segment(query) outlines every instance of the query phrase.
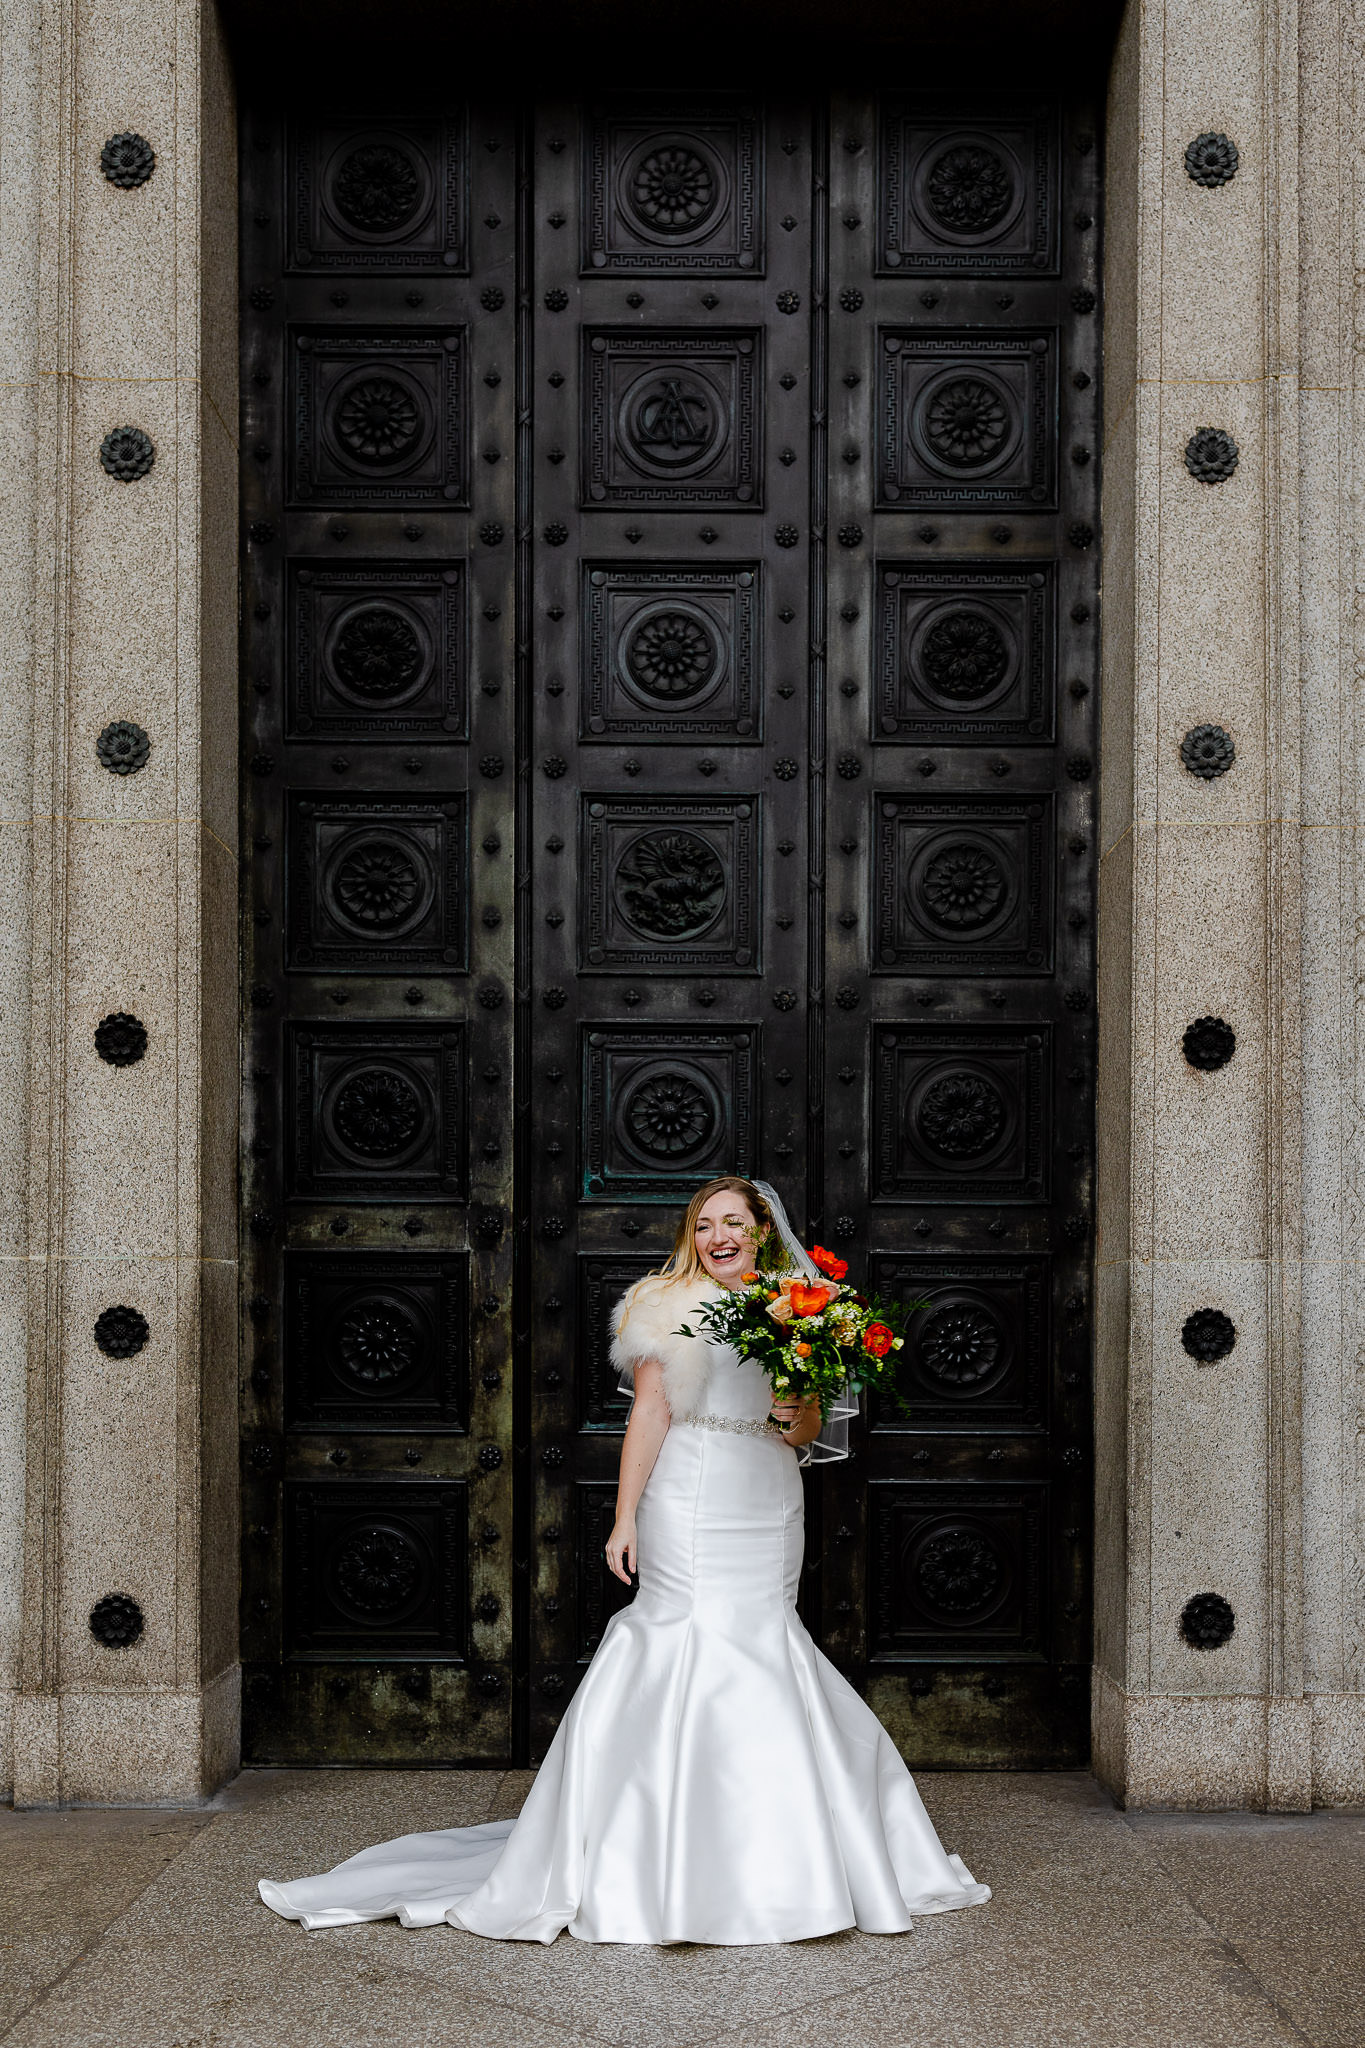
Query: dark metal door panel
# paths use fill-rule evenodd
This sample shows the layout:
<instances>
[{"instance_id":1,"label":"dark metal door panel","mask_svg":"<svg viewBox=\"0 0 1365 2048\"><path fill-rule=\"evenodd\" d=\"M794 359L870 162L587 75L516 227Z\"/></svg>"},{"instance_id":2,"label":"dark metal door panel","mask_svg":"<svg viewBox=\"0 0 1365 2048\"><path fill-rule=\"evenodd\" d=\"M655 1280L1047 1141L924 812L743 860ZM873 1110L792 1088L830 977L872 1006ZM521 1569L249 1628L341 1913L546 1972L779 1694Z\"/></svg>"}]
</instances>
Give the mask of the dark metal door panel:
<instances>
[{"instance_id":1,"label":"dark metal door panel","mask_svg":"<svg viewBox=\"0 0 1365 2048\"><path fill-rule=\"evenodd\" d=\"M248 1752L258 1761L539 1759L621 1592L602 1566L625 1409L606 1360L614 1300L666 1251L681 1202L713 1172L764 1172L816 1234L867 1259L875 1284L914 1299L910 1413L870 1412L850 1464L812 1482L803 1612L918 1760L1064 1764L1084 1756L1089 1242L1097 201L1083 112L1053 106L636 94L418 119L247 122L244 216L247 1123L246 1647Z\"/></svg>"},{"instance_id":2,"label":"dark metal door panel","mask_svg":"<svg viewBox=\"0 0 1365 2048\"><path fill-rule=\"evenodd\" d=\"M911 1322L908 1415L881 1403L868 1418L861 1459L832 1475L827 1503L826 1640L914 1760L1056 1766L1087 1755L1089 1455L1088 1319L1093 1065L1093 717L1097 638L1098 214L1093 117L1085 107L890 96L837 102L831 121L830 673L843 679L830 695L830 977L859 998L828 1013L831 1127L868 1134L846 1164L834 1146L827 1180L836 1233L870 1249L874 1278L891 1293L927 1302Z\"/></svg>"},{"instance_id":3,"label":"dark metal door panel","mask_svg":"<svg viewBox=\"0 0 1365 2048\"><path fill-rule=\"evenodd\" d=\"M511 667L516 133L505 113L452 109L439 118L248 116L243 135L244 933L246 968L244 1567L245 1755L261 1763L507 1758L511 1747L510 1256L513 840L504 818L513 772Z\"/></svg>"},{"instance_id":4,"label":"dark metal door panel","mask_svg":"<svg viewBox=\"0 0 1365 2048\"><path fill-rule=\"evenodd\" d=\"M678 100L638 96L540 109L534 138L533 449L527 1027L522 1143L526 1196L531 1471L530 1756L539 1756L621 1590L603 1571L624 1406L604 1365L609 1311L624 1284L666 1254L679 1207L702 1178L728 1171L777 1173L803 1204L810 1066L808 612L812 562L812 111L727 94Z\"/></svg>"}]
</instances>

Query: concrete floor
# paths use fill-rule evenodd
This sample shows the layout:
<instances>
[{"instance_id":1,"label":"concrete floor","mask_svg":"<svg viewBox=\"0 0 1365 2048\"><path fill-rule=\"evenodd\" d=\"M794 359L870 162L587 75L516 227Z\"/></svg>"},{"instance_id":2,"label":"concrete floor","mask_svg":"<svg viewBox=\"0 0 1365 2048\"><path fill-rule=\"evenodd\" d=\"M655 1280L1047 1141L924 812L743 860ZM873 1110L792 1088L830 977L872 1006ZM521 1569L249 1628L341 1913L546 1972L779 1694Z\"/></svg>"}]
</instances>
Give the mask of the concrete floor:
<instances>
[{"instance_id":1,"label":"concrete floor","mask_svg":"<svg viewBox=\"0 0 1365 2048\"><path fill-rule=\"evenodd\" d=\"M206 1810L0 1812L0 2040L21 2048L468 2048L564 2048L574 2043L646 2048L1092 2048L1249 2048L1284 2043L1346 2048L1365 2045L1365 1816L1124 1816L1084 1775L924 1775L920 1786L943 1837L996 1892L990 1906L922 1922L905 1937L838 1936L784 1948L661 1950L588 1946L564 1937L550 1947L490 1942L446 1927L410 1933L391 1923L304 1934L255 1900L255 1877L305 1875L387 1835L514 1814L530 1780L526 1773L245 1773Z\"/></svg>"}]
</instances>

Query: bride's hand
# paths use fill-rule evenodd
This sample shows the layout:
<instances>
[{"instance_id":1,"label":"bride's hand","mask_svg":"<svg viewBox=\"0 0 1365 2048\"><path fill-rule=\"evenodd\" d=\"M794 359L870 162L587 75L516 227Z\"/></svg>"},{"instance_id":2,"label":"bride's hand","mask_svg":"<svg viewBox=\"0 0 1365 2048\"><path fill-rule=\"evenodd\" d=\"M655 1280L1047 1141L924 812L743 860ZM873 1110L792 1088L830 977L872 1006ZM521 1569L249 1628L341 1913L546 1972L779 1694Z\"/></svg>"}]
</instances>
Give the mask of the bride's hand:
<instances>
[{"instance_id":1,"label":"bride's hand","mask_svg":"<svg viewBox=\"0 0 1365 2048\"><path fill-rule=\"evenodd\" d=\"M631 1515L618 1517L606 1545L606 1556L610 1571L628 1586L632 1583L630 1574L637 1569L637 1543L635 1517Z\"/></svg>"},{"instance_id":2,"label":"bride's hand","mask_svg":"<svg viewBox=\"0 0 1365 2048\"><path fill-rule=\"evenodd\" d=\"M803 1403L790 1399L789 1401L774 1401L770 1411L773 1420L777 1421L784 1431L789 1430L799 1422L804 1412Z\"/></svg>"}]
</instances>

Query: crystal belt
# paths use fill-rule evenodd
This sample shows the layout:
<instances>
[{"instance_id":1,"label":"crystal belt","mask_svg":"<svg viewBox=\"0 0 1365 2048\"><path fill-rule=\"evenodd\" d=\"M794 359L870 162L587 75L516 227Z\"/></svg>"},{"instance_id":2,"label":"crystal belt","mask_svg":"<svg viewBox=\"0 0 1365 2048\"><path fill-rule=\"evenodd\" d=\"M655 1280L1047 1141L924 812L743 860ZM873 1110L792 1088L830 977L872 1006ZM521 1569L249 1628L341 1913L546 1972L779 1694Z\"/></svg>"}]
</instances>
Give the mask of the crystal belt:
<instances>
[{"instance_id":1,"label":"crystal belt","mask_svg":"<svg viewBox=\"0 0 1365 2048\"><path fill-rule=\"evenodd\" d=\"M704 1414L676 1419L684 1427L714 1430L740 1435L764 1437L782 1436L780 1426L768 1420L752 1420L718 1415Z\"/></svg>"}]
</instances>

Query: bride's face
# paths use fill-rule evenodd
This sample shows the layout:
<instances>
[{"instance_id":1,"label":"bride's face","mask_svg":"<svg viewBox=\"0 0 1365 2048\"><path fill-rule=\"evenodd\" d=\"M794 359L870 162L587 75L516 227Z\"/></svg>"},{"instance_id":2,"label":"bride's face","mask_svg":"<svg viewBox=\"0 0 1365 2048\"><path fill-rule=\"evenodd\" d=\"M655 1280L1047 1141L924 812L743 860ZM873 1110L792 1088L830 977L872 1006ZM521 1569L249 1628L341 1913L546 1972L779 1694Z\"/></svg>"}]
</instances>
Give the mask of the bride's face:
<instances>
[{"instance_id":1,"label":"bride's face","mask_svg":"<svg viewBox=\"0 0 1365 2048\"><path fill-rule=\"evenodd\" d=\"M698 1255L709 1276L727 1287L739 1286L742 1273L751 1269L756 1221L746 1201L733 1193L722 1192L711 1197L702 1208L696 1220L694 1239Z\"/></svg>"}]
</instances>

